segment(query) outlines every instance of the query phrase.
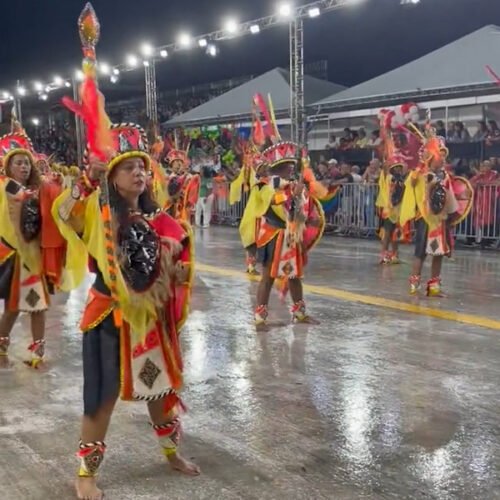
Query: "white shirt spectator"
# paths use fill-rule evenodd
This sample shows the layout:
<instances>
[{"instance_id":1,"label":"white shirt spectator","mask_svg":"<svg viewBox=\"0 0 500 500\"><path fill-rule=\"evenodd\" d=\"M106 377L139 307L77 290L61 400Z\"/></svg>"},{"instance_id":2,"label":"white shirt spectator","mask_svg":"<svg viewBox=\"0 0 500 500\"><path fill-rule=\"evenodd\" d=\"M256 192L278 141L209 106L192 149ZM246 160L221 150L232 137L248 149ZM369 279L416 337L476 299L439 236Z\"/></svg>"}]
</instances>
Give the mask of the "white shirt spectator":
<instances>
[{"instance_id":1,"label":"white shirt spectator","mask_svg":"<svg viewBox=\"0 0 500 500\"><path fill-rule=\"evenodd\" d=\"M351 172L352 177L355 184L359 184L363 182L363 179L361 175L360 174L360 167L356 165L352 167Z\"/></svg>"}]
</instances>

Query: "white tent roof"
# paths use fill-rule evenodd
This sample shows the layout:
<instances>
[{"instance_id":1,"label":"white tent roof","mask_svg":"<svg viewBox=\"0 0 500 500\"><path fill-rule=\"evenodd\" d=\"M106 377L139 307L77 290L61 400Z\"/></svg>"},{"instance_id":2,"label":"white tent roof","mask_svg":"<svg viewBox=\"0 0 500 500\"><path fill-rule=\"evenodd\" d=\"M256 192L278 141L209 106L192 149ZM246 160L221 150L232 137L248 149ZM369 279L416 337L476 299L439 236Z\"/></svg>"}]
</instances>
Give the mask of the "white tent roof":
<instances>
[{"instance_id":1,"label":"white tent roof","mask_svg":"<svg viewBox=\"0 0 500 500\"><path fill-rule=\"evenodd\" d=\"M391 71L339 93L334 94L315 103L315 105L338 108L352 105L393 99L399 97L415 98L420 96L425 97L431 91L438 95L444 95L447 90L451 93L482 88L495 88L492 78L486 71L486 66L489 65L500 73L500 27L493 25L488 25L424 56Z\"/></svg>"},{"instance_id":2,"label":"white tent roof","mask_svg":"<svg viewBox=\"0 0 500 500\"><path fill-rule=\"evenodd\" d=\"M220 122L226 120L233 120L248 117L251 112L252 101L255 94L260 93L266 96L270 94L272 98L274 107L277 112L288 110L290 105L290 80L288 71L281 68L275 68L254 79L239 86L185 113L175 117L166 123L170 125L195 124ZM345 89L346 87L306 75L304 81L306 105L311 103Z\"/></svg>"}]
</instances>

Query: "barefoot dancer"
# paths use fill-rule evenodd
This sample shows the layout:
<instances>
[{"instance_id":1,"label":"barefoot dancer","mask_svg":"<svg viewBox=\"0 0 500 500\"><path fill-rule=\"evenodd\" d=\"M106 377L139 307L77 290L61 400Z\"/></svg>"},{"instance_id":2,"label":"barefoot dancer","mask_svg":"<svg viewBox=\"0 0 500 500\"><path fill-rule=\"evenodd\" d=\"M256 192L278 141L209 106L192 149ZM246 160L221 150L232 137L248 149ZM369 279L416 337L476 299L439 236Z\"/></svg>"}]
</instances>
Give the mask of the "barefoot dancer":
<instances>
[{"instance_id":1,"label":"barefoot dancer","mask_svg":"<svg viewBox=\"0 0 500 500\"><path fill-rule=\"evenodd\" d=\"M179 331L186 318L192 280L192 239L188 224L182 225L160 210L154 202L145 182L151 161L147 151L147 140L142 128L130 124L93 128L96 124L106 124L106 118L101 99L96 107L95 54L94 48L97 41L98 23L92 8L88 3L79 21L91 35L84 39L86 77L82 85L81 106L67 99L64 104L85 116L91 161L85 176L56 200L52 210L62 234L68 241L66 268L74 274L74 286L78 286L86 275L89 255L96 275L81 322L83 334L84 408L78 455L81 463L75 487L79 499L101 499L103 495L96 485L96 477L106 449L104 441L117 398L147 403L153 430L157 436L162 451L172 468L189 475L199 475L198 467L184 459L177 451L181 430L179 412L182 406L178 393L183 384Z\"/></svg>"},{"instance_id":2,"label":"barefoot dancer","mask_svg":"<svg viewBox=\"0 0 500 500\"><path fill-rule=\"evenodd\" d=\"M83 177L70 192L66 192L57 200L54 208L59 215L61 232L68 240L68 266L84 271L87 252L93 259L96 279L91 289L81 324L83 333L84 409L79 456L81 460L77 489L80 499L97 494L95 478L105 450L104 439L117 398L146 401L154 430L165 455L174 469L190 474L198 474L198 468L184 460L177 452L180 430L178 408L182 406L177 392L182 388L182 362L178 337L180 328L185 318L191 283L191 241L188 226L182 226L169 216L158 209L146 187L146 173L149 167L149 158L141 146L145 139L138 128L127 126L116 126L113 130L117 156L106 165L92 161L87 177ZM100 188L97 181L102 169L106 169L110 203L113 225L118 243L118 260L121 264L113 281L113 271L109 266L103 234L104 229L99 202ZM116 287L123 319L121 326L116 325L117 306L111 291Z\"/></svg>"},{"instance_id":3,"label":"barefoot dancer","mask_svg":"<svg viewBox=\"0 0 500 500\"><path fill-rule=\"evenodd\" d=\"M36 157L30 140L14 118L13 125L15 131L0 138L0 152L5 175L0 177L0 298L5 301L4 312L0 320L0 364L4 367L9 367L8 350L10 343L10 333L21 311L30 314L32 341L28 348L30 354L25 364L36 369L43 360L45 349L45 312L49 305L48 285L58 286L62 267L64 241L54 227L50 211L54 190L60 193L59 186L43 181L36 166ZM51 240L50 248L44 248L47 240Z\"/></svg>"}]
</instances>

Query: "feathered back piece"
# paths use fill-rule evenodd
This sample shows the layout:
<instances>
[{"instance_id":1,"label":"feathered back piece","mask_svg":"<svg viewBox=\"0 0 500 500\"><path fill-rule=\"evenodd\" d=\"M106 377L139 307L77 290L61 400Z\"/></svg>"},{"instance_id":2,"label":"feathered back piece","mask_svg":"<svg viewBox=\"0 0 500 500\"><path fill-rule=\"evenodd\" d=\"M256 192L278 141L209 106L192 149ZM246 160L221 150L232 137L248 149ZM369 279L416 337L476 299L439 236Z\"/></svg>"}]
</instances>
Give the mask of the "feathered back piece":
<instances>
[{"instance_id":1,"label":"feathered back piece","mask_svg":"<svg viewBox=\"0 0 500 500\"><path fill-rule=\"evenodd\" d=\"M406 166L408 158L397 148L394 139L392 129L399 126L399 120L394 110L383 109L379 111L380 129L380 137L382 140L382 156L384 164L391 169L399 165Z\"/></svg>"}]
</instances>

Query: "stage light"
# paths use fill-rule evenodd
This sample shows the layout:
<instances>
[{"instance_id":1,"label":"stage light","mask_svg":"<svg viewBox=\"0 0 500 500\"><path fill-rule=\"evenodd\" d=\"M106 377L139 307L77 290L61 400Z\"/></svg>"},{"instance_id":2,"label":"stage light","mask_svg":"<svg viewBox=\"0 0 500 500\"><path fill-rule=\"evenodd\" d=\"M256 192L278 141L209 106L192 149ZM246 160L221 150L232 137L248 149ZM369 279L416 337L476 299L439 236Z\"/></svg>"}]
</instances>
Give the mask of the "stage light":
<instances>
[{"instance_id":1,"label":"stage light","mask_svg":"<svg viewBox=\"0 0 500 500\"><path fill-rule=\"evenodd\" d=\"M212 57L216 57L218 54L218 49L216 45L212 44L209 44L206 53Z\"/></svg>"},{"instance_id":2,"label":"stage light","mask_svg":"<svg viewBox=\"0 0 500 500\"><path fill-rule=\"evenodd\" d=\"M150 66L149 61L145 60L143 61L143 65L145 68Z\"/></svg>"},{"instance_id":3,"label":"stage light","mask_svg":"<svg viewBox=\"0 0 500 500\"><path fill-rule=\"evenodd\" d=\"M401 5L415 5L419 3L421 1L419 0L401 0Z\"/></svg>"},{"instance_id":4,"label":"stage light","mask_svg":"<svg viewBox=\"0 0 500 500\"><path fill-rule=\"evenodd\" d=\"M127 65L132 68L136 67L138 64L138 60L136 56L132 54L131 54L126 57L126 59Z\"/></svg>"},{"instance_id":5,"label":"stage light","mask_svg":"<svg viewBox=\"0 0 500 500\"><path fill-rule=\"evenodd\" d=\"M50 86L48 84L45 88L45 92L48 93L52 90Z\"/></svg>"},{"instance_id":6,"label":"stage light","mask_svg":"<svg viewBox=\"0 0 500 500\"><path fill-rule=\"evenodd\" d=\"M179 45L184 48L190 48L192 43L192 40L190 35L186 33L181 33L178 40Z\"/></svg>"},{"instance_id":7,"label":"stage light","mask_svg":"<svg viewBox=\"0 0 500 500\"><path fill-rule=\"evenodd\" d=\"M71 87L71 83L68 81L67 80L64 84L66 88L70 88Z\"/></svg>"},{"instance_id":8,"label":"stage light","mask_svg":"<svg viewBox=\"0 0 500 500\"><path fill-rule=\"evenodd\" d=\"M75 72L75 79L78 81L83 81L84 77L83 71L79 69L78 68Z\"/></svg>"},{"instance_id":9,"label":"stage light","mask_svg":"<svg viewBox=\"0 0 500 500\"><path fill-rule=\"evenodd\" d=\"M37 92L41 92L43 89L43 84L41 82L35 81L33 85L35 91Z\"/></svg>"},{"instance_id":10,"label":"stage light","mask_svg":"<svg viewBox=\"0 0 500 500\"><path fill-rule=\"evenodd\" d=\"M118 76L116 75L112 75L110 78L111 83L115 84L116 83L118 82Z\"/></svg>"},{"instance_id":11,"label":"stage light","mask_svg":"<svg viewBox=\"0 0 500 500\"><path fill-rule=\"evenodd\" d=\"M40 122L39 118L34 117L31 121L32 121L32 123L36 128L40 123Z\"/></svg>"},{"instance_id":12,"label":"stage light","mask_svg":"<svg viewBox=\"0 0 500 500\"><path fill-rule=\"evenodd\" d=\"M291 16L292 14L292 6L288 3L283 3L279 5L278 12L281 17L287 18Z\"/></svg>"},{"instance_id":13,"label":"stage light","mask_svg":"<svg viewBox=\"0 0 500 500\"><path fill-rule=\"evenodd\" d=\"M55 85L60 87L61 86L64 84L64 80L59 76L55 76L53 80Z\"/></svg>"},{"instance_id":14,"label":"stage light","mask_svg":"<svg viewBox=\"0 0 500 500\"><path fill-rule=\"evenodd\" d=\"M256 24L250 26L250 31L252 34L256 34L260 33L260 26Z\"/></svg>"},{"instance_id":15,"label":"stage light","mask_svg":"<svg viewBox=\"0 0 500 500\"><path fill-rule=\"evenodd\" d=\"M17 92L19 96L25 96L26 94L26 89L23 87L21 86L17 88Z\"/></svg>"},{"instance_id":16,"label":"stage light","mask_svg":"<svg viewBox=\"0 0 500 500\"><path fill-rule=\"evenodd\" d=\"M111 71L114 73L112 74L116 76L120 75L120 70L117 68L115 68Z\"/></svg>"},{"instance_id":17,"label":"stage light","mask_svg":"<svg viewBox=\"0 0 500 500\"><path fill-rule=\"evenodd\" d=\"M99 63L99 69L102 74L107 75L110 73L110 65L104 62L100 62L102 63Z\"/></svg>"},{"instance_id":18,"label":"stage light","mask_svg":"<svg viewBox=\"0 0 500 500\"><path fill-rule=\"evenodd\" d=\"M225 25L224 29L230 34L236 34L239 30L239 25L237 21L233 19L229 19L225 24Z\"/></svg>"},{"instance_id":19,"label":"stage light","mask_svg":"<svg viewBox=\"0 0 500 500\"><path fill-rule=\"evenodd\" d=\"M11 96L9 92L4 91L2 94L3 99L9 100L10 98L11 100Z\"/></svg>"},{"instance_id":20,"label":"stage light","mask_svg":"<svg viewBox=\"0 0 500 500\"><path fill-rule=\"evenodd\" d=\"M314 18L320 16L321 12L319 7L313 7L308 10L308 14L310 18Z\"/></svg>"},{"instance_id":21,"label":"stage light","mask_svg":"<svg viewBox=\"0 0 500 500\"><path fill-rule=\"evenodd\" d=\"M143 56L148 57L152 56L154 52L154 48L148 43L143 43L141 46L141 52Z\"/></svg>"},{"instance_id":22,"label":"stage light","mask_svg":"<svg viewBox=\"0 0 500 500\"><path fill-rule=\"evenodd\" d=\"M164 49L160 51L160 56L163 58L167 58L168 56L168 51Z\"/></svg>"},{"instance_id":23,"label":"stage light","mask_svg":"<svg viewBox=\"0 0 500 500\"><path fill-rule=\"evenodd\" d=\"M39 98L41 99L39 100L46 101L48 100L48 95L46 93L41 93L43 94L40 94Z\"/></svg>"},{"instance_id":24,"label":"stage light","mask_svg":"<svg viewBox=\"0 0 500 500\"><path fill-rule=\"evenodd\" d=\"M198 45L202 48L203 48L207 47L208 43L206 39L203 38L198 40Z\"/></svg>"}]
</instances>

